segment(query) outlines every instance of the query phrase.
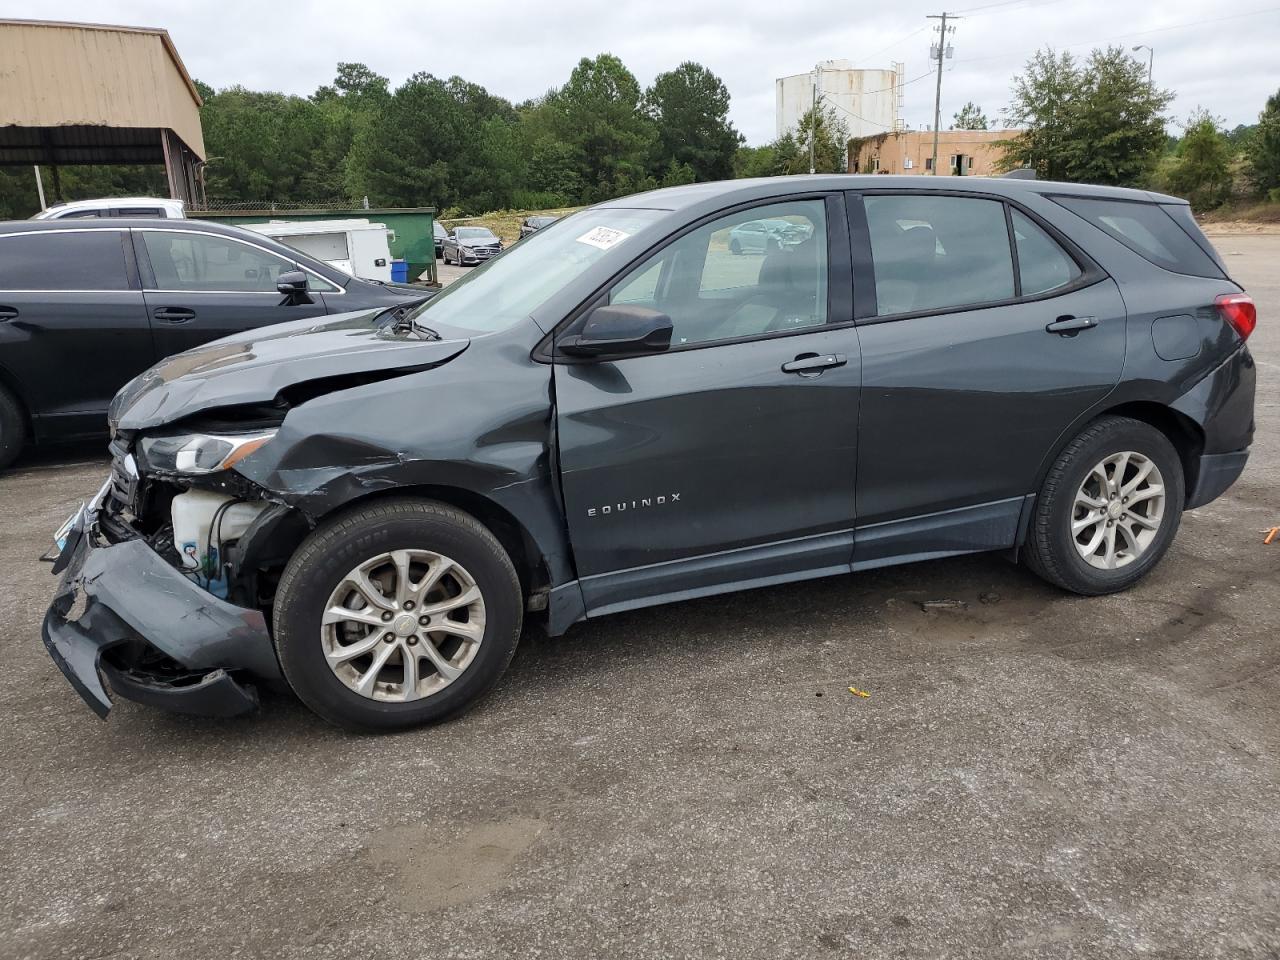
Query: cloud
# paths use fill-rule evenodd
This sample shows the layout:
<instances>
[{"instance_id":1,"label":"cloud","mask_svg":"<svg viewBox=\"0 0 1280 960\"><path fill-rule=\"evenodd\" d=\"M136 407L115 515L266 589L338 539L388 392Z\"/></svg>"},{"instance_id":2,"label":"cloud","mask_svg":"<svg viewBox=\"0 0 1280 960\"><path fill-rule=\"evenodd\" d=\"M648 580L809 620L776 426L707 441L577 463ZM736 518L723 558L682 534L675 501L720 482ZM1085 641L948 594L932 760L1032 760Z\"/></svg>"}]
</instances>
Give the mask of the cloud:
<instances>
[{"instance_id":1,"label":"cloud","mask_svg":"<svg viewBox=\"0 0 1280 960\"><path fill-rule=\"evenodd\" d=\"M871 9L814 0L658 0L621 4L519 0L420 6L369 0L357 6L329 0L283 6L243 0L181 5L155 0L62 0L59 18L167 28L192 75L218 88L234 84L306 95L332 79L337 61L361 61L398 84L415 72L464 76L517 103L564 81L579 58L607 51L618 55L646 86L659 73L687 60L699 61L723 77L732 95L732 120L753 144L774 136L774 78L808 70L820 59L848 59L868 68L887 68L892 60L904 61L908 79L927 73L932 3L914 0ZM1155 82L1178 92L1170 114L1178 119L1202 105L1231 125L1254 122L1267 95L1275 92L1274 39L1280 31L1280 7L1253 0L1243 10L1182 0L1153 4L1122 0L1008 0L1001 4L961 0L972 12L956 22L955 57L946 63L943 81L944 124L969 99L994 117L1007 102L1011 79L1036 48L1050 44L1085 56L1093 45L1147 43L1155 48ZM924 79L905 88L904 118L914 127L933 122L933 83ZM0 2L5 17L31 15L28 3Z\"/></svg>"}]
</instances>

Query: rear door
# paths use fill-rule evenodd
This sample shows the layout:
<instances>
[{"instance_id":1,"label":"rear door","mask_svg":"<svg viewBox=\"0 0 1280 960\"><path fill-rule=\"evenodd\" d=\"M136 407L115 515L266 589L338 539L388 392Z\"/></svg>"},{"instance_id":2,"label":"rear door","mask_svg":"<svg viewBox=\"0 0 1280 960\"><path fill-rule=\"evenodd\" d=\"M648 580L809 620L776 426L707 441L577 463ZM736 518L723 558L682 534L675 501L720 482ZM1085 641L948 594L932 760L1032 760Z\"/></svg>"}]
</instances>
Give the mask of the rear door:
<instances>
[{"instance_id":1,"label":"rear door","mask_svg":"<svg viewBox=\"0 0 1280 960\"><path fill-rule=\"evenodd\" d=\"M859 522L854 564L866 566L904 555L921 557L1012 546L1025 496L1033 492L1041 460L1062 442L1064 430L1116 385L1124 362L1126 311L1116 284L1048 225L998 198L980 195L876 192L851 198L859 289L874 296L859 303L864 382L858 474Z\"/></svg>"},{"instance_id":2,"label":"rear door","mask_svg":"<svg viewBox=\"0 0 1280 960\"><path fill-rule=\"evenodd\" d=\"M859 382L857 331L853 328L848 233L842 198L818 196L779 201L718 216L675 238L619 279L605 296L610 303L646 306L670 315L675 332L668 352L593 362L557 361L554 370L560 469L574 556L588 612L597 613L669 599L848 570L852 549ZM733 229L764 215L801 224L803 241L765 253L731 253Z\"/></svg>"},{"instance_id":3,"label":"rear door","mask_svg":"<svg viewBox=\"0 0 1280 960\"><path fill-rule=\"evenodd\" d=\"M154 362L156 356L126 229L59 229L0 235L0 364L31 410L38 441L104 433L106 406L119 388Z\"/></svg>"},{"instance_id":4,"label":"rear door","mask_svg":"<svg viewBox=\"0 0 1280 960\"><path fill-rule=\"evenodd\" d=\"M261 246L216 233L206 233L188 228L146 227L133 230L157 354L161 358L246 329L325 314L324 298L312 294L310 303L286 302L276 288L279 274L299 269L297 264ZM319 278L313 279L326 288L332 286Z\"/></svg>"}]
</instances>

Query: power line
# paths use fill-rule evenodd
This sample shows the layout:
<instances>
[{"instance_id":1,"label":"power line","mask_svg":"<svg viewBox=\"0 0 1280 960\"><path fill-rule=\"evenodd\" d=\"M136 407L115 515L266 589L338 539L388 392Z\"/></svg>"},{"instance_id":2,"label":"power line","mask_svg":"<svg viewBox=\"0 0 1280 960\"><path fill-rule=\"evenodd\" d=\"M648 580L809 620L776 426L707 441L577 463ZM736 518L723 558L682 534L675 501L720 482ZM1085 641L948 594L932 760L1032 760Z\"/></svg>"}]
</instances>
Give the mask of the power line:
<instances>
[{"instance_id":1,"label":"power line","mask_svg":"<svg viewBox=\"0 0 1280 960\"><path fill-rule=\"evenodd\" d=\"M864 117L835 101L827 98L825 94L820 94L819 99L825 104L836 108L865 123L883 128L887 130L893 129L893 125L887 125ZM864 97L874 94L885 92L894 91L911 84L934 76L934 70L932 69L914 78L893 87L876 90L859 92L859 96Z\"/></svg>"},{"instance_id":2,"label":"power line","mask_svg":"<svg viewBox=\"0 0 1280 960\"><path fill-rule=\"evenodd\" d=\"M1253 11L1175 24L1139 31L1134 31L1101 39L1060 44L1058 48L1067 48L1083 46L1091 46L1134 38L1162 32L1250 17L1280 12L1280 7L1272 7ZM965 63L1021 58L1024 54L999 54L981 57L967 58L957 61Z\"/></svg>"},{"instance_id":3,"label":"power line","mask_svg":"<svg viewBox=\"0 0 1280 960\"><path fill-rule=\"evenodd\" d=\"M928 26L918 28L918 29L885 46L880 48L872 53L860 58L855 61L860 64L864 64L881 54L900 45L910 39L923 32Z\"/></svg>"}]
</instances>

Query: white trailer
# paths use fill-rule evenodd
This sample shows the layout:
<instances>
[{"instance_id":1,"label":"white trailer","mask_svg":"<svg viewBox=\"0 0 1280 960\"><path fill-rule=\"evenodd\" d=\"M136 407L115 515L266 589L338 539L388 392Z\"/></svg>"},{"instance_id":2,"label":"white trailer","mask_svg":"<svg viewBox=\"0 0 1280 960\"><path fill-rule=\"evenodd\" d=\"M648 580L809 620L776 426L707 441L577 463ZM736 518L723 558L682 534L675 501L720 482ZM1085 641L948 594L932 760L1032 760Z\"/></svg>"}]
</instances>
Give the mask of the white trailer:
<instances>
[{"instance_id":1,"label":"white trailer","mask_svg":"<svg viewBox=\"0 0 1280 960\"><path fill-rule=\"evenodd\" d=\"M321 221L290 221L274 220L264 223L245 223L239 225L274 239L357 277L385 282L392 280L388 230L383 223L372 223L365 218Z\"/></svg>"}]
</instances>

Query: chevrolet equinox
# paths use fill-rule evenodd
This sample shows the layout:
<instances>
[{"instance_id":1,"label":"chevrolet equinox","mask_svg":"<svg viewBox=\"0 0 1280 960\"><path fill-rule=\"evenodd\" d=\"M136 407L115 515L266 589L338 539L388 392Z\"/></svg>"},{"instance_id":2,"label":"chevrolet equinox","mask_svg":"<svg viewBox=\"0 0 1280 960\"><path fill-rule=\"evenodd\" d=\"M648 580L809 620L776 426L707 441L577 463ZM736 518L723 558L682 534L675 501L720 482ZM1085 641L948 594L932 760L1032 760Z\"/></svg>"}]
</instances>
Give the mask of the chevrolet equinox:
<instances>
[{"instance_id":1,"label":"chevrolet equinox","mask_svg":"<svg viewBox=\"0 0 1280 960\"><path fill-rule=\"evenodd\" d=\"M282 681L324 719L365 730L406 727L455 714L490 689L510 662L526 618L558 636L577 621L649 605L950 555L1002 550L1060 588L1089 596L1123 590L1147 574L1168 550L1183 513L1219 497L1243 471L1252 439L1255 367L1246 345L1256 311L1178 199L1140 191L1009 179L819 176L689 185L606 202L545 227L416 309L313 317L229 336L162 361L124 386L108 410L113 462L105 485L58 531L57 589L42 629L50 655L90 706L105 717L114 694L168 709L221 716L254 708L259 684ZM741 226L783 222L795 242L732 248Z\"/></svg>"}]
</instances>

